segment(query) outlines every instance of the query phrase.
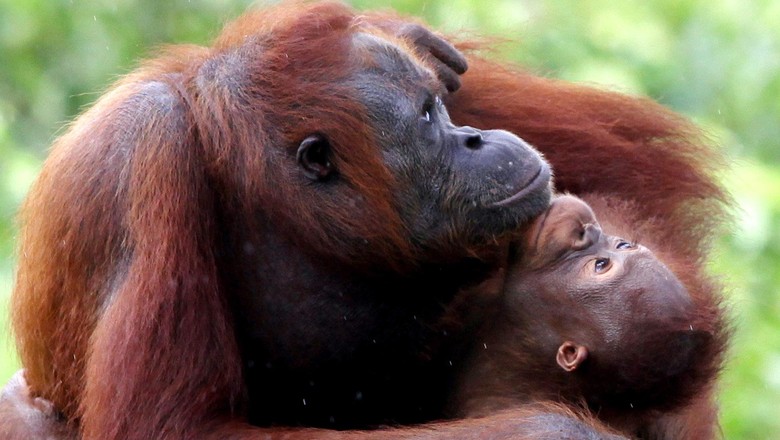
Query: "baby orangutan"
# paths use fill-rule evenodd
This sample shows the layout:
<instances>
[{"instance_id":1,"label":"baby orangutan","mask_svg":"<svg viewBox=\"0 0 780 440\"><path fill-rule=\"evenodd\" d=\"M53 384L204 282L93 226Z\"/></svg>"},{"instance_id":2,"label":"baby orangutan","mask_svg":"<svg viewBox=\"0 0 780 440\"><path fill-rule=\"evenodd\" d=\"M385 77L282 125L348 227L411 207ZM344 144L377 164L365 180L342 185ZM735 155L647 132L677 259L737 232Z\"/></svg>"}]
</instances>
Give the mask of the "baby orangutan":
<instances>
[{"instance_id":1,"label":"baby orangutan","mask_svg":"<svg viewBox=\"0 0 780 440\"><path fill-rule=\"evenodd\" d=\"M664 429L653 426L662 414L675 410L699 393L713 373L708 357L713 349L712 334L696 329L694 300L679 279L646 247L603 232L590 206L574 196L561 196L523 232L517 247L516 261L510 262L503 293L487 308L467 309L465 322L479 320L483 337L472 351L452 402L454 412L459 415L478 416L527 403L555 401L576 409L582 408L625 435L643 437Z\"/></svg>"}]
</instances>

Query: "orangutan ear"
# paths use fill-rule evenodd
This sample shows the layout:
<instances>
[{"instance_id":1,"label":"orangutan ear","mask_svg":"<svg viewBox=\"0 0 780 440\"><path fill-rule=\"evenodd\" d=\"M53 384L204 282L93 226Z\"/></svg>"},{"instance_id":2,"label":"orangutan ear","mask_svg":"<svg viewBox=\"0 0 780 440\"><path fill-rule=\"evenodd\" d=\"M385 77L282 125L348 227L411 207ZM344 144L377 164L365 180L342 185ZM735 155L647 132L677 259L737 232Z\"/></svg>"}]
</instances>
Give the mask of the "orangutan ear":
<instances>
[{"instance_id":1,"label":"orangutan ear","mask_svg":"<svg viewBox=\"0 0 780 440\"><path fill-rule=\"evenodd\" d=\"M568 341L566 341L559 347L556 358L558 364L565 372L571 372L575 370L587 359L588 353L588 349L584 346Z\"/></svg>"}]
</instances>

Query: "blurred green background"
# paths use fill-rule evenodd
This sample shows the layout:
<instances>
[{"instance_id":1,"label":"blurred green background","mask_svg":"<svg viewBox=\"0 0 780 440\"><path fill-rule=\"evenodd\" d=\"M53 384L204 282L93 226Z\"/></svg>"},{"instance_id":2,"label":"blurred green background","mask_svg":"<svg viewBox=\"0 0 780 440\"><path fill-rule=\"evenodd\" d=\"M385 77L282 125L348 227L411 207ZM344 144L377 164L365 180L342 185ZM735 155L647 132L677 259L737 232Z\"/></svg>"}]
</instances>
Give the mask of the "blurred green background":
<instances>
[{"instance_id":1,"label":"blurred green background","mask_svg":"<svg viewBox=\"0 0 780 440\"><path fill-rule=\"evenodd\" d=\"M694 119L711 133L733 161L733 169L723 177L738 202L736 226L717 243L712 269L729 284L727 301L738 329L719 393L726 439L780 438L780 259L780 2L772 0L632 0L617 2L602 0L526 1L511 0L395 1L353 0L359 8L387 7L425 18L432 26L452 32L479 33L510 40L496 55L516 61L541 74L579 82L599 84L630 93L650 96ZM161 2L157 0L0 0L0 301L0 326L0 384L19 367L7 327L6 305L11 288L14 263L15 213L52 140L74 116L95 100L108 85L161 43L209 43L225 21L238 15L251 3L244 0L182 0Z\"/></svg>"}]
</instances>

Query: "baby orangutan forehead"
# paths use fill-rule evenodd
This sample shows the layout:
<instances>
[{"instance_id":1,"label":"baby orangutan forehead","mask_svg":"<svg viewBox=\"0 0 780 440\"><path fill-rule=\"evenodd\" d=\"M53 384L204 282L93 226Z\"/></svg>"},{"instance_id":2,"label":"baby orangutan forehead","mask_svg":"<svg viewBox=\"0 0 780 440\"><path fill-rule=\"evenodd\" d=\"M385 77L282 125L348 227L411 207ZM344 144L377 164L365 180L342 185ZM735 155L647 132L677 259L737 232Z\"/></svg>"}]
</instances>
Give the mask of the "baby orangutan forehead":
<instances>
[{"instance_id":1,"label":"baby orangutan forehead","mask_svg":"<svg viewBox=\"0 0 780 440\"><path fill-rule=\"evenodd\" d=\"M594 213L590 206L580 199L573 196L565 195L557 198L553 201L549 210L558 217L580 221L583 224L592 223L596 223L597 221Z\"/></svg>"},{"instance_id":2,"label":"baby orangutan forehead","mask_svg":"<svg viewBox=\"0 0 780 440\"><path fill-rule=\"evenodd\" d=\"M434 72L418 59L412 50L404 45L402 41L388 39L368 33L360 32L353 36L353 57L359 61L361 67L370 72L382 75L386 80L395 81L402 80L406 82L423 82L435 89L441 87L436 79Z\"/></svg>"},{"instance_id":3,"label":"baby orangutan forehead","mask_svg":"<svg viewBox=\"0 0 780 440\"><path fill-rule=\"evenodd\" d=\"M548 210L536 219L524 235L524 243L526 255L526 265L535 266L550 264L569 252L582 249L595 243L601 235L601 229L590 206L578 198L567 195L562 195L553 200Z\"/></svg>"}]
</instances>

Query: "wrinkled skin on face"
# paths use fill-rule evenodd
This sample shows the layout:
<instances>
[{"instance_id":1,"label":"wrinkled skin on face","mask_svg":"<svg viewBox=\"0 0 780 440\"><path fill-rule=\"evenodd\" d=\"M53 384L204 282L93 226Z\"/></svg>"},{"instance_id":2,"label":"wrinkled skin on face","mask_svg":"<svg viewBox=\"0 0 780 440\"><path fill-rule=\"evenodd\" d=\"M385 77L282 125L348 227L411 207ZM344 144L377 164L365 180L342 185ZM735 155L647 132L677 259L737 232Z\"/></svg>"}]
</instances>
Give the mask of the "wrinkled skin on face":
<instances>
[{"instance_id":1,"label":"wrinkled skin on face","mask_svg":"<svg viewBox=\"0 0 780 440\"><path fill-rule=\"evenodd\" d=\"M548 300L555 302L570 301L579 313L596 321L600 336L606 344L619 344L629 334L648 321L670 322L684 319L692 310L693 304L685 288L675 275L647 248L619 237L605 234L588 205L573 196L561 196L554 201L548 210L531 224L521 240L522 260L515 264L509 278L509 296L516 299L529 291L541 302Z\"/></svg>"},{"instance_id":2,"label":"wrinkled skin on face","mask_svg":"<svg viewBox=\"0 0 780 440\"><path fill-rule=\"evenodd\" d=\"M368 426L387 422L415 422L435 417L445 392L430 389L445 386L447 371L432 371L429 349L442 337L429 330L443 312L443 307L471 277L471 255L484 244L495 249L498 237L507 237L547 208L551 195L549 165L527 144L510 132L453 125L441 98L447 91L429 65L411 55L398 41L360 32L352 39L351 72L338 86L352 94L365 110L370 132L389 177L371 175L360 188L351 145L330 140L327 130L303 140L296 158L308 182L301 194L322 223L333 217L335 208L349 222L359 214L372 186L390 180L391 217L399 219L402 242L411 244L410 258L393 257L397 249L375 245L370 239L388 219L378 219L375 231L360 230L366 237L348 229L343 248L357 261L352 268L334 267L334 245L315 251L291 248L275 236L264 238L257 253L241 256L241 266L249 269L231 278L251 280L246 284L262 286L262 293L249 288L239 297L238 316L253 405L249 420L257 424L283 423L333 427ZM376 264L379 258L399 261L404 270L387 277L389 263ZM291 274L283 279L262 279L258 274ZM336 227L322 229L332 236L338 231ZM487 265L477 257L477 272ZM295 227L296 243L303 240ZM277 223L294 224L296 218ZM355 195L355 188L367 190Z\"/></svg>"},{"instance_id":3,"label":"wrinkled skin on face","mask_svg":"<svg viewBox=\"0 0 780 440\"><path fill-rule=\"evenodd\" d=\"M360 432L297 430L293 426L351 428L441 420L438 400L446 398L459 357L444 357L436 348L449 342L434 327L460 291L504 268L502 235L545 209L549 195L545 166L512 135L452 126L437 101L458 88L467 63L454 47L423 27L387 14L358 16L339 4L305 2L249 13L227 27L212 47L175 47L122 80L59 139L23 211L19 268L14 297L14 325L28 382L12 381L0 398L0 412L17 414L0 418L0 438L36 438L57 420L83 432L85 438L118 439L178 438L392 438L435 437L600 438L606 430L562 404L534 406L484 419ZM445 97L458 124L509 130L530 139L555 165L559 190L600 194L643 203L631 216L609 216L629 223L661 218L646 234L675 252L672 262L691 261L684 275L701 307L702 326L722 327L716 308L720 290L709 283L702 266L726 197L710 174L718 158L701 143L700 133L680 118L649 101L530 76L504 64L469 57L470 70L459 93ZM573 338L559 348L559 369L549 355L540 372L523 382L504 382L502 391L543 389L551 376L575 377L603 358ZM660 430L711 433L716 417L708 396L702 393L703 406L674 421L659 420ZM495 372L526 371L509 362ZM575 321L579 310L574 306L561 320ZM709 368L717 369L721 361L712 356ZM39 406L38 395L54 403ZM255 430L245 422L267 426Z\"/></svg>"},{"instance_id":4,"label":"wrinkled skin on face","mask_svg":"<svg viewBox=\"0 0 780 440\"><path fill-rule=\"evenodd\" d=\"M502 130L485 130L452 124L441 97L446 92L429 69L411 59L397 47L370 35L363 34L356 37L356 50L372 54L367 64L354 79L354 86L368 110L376 134L383 149L385 162L398 180L400 188L398 198L403 219L408 229L423 247L449 245L468 246L513 229L526 222L548 206L550 198L550 168L535 150L517 136ZM467 236L471 243L462 241Z\"/></svg>"},{"instance_id":5,"label":"wrinkled skin on face","mask_svg":"<svg viewBox=\"0 0 780 440\"><path fill-rule=\"evenodd\" d=\"M703 336L690 328L694 310L694 304L686 289L676 276L646 247L603 232L590 207L579 199L569 196L556 198L547 211L530 225L520 242L523 256L513 267L509 275L506 301L517 318L530 327L537 327L551 337L542 339L561 370L568 373L583 369L582 375L594 380L583 381L580 385L594 402L600 402L622 394L633 396L639 401L652 400L651 384L657 384L678 376L696 363L695 351Z\"/></svg>"},{"instance_id":6,"label":"wrinkled skin on face","mask_svg":"<svg viewBox=\"0 0 780 440\"><path fill-rule=\"evenodd\" d=\"M34 394L46 397L85 438L176 438L235 437L236 421L263 426L301 426L352 430L392 423L421 423L439 418L443 391L426 388L434 379L441 388L447 371L432 371L430 347L441 337L430 330L460 287L492 271L501 235L510 235L518 225L546 210L550 197L549 167L525 142L505 131L486 131L452 125L440 97L457 86L466 61L452 46L416 25L382 31L336 3L282 6L278 12L248 14L225 29L212 48L178 48L125 78L63 135L30 198L24 262L17 291L27 345L26 374ZM11 393L0 402L23 401L24 393ZM33 430L46 425L22 414ZM40 316L58 317L41 326Z\"/></svg>"},{"instance_id":7,"label":"wrinkled skin on face","mask_svg":"<svg viewBox=\"0 0 780 440\"><path fill-rule=\"evenodd\" d=\"M590 207L574 196L561 196L554 199L549 209L524 229L517 244L494 322L488 320L483 350L477 349L474 363L467 370L458 401L465 413L484 414L522 402L542 400L557 400L575 404L583 401L603 419L620 427L627 426L625 420L652 410L665 410L679 405L697 391L679 384L698 380L699 356L708 352L711 334L693 329L695 313L694 302L679 279L646 247L619 237L605 234Z\"/></svg>"}]
</instances>

